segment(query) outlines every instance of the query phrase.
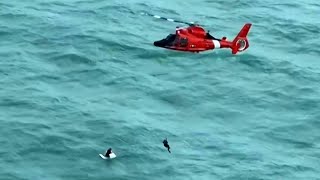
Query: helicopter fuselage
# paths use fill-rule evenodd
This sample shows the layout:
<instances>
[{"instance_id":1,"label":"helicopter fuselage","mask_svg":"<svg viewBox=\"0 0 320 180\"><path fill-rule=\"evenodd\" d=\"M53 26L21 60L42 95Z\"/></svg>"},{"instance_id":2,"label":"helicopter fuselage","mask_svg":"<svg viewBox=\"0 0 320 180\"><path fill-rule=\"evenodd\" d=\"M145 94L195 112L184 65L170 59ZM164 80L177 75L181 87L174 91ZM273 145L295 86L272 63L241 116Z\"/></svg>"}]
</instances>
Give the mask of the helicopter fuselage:
<instances>
[{"instance_id":1,"label":"helicopter fuselage","mask_svg":"<svg viewBox=\"0 0 320 180\"><path fill-rule=\"evenodd\" d=\"M225 36L221 39L215 38L205 31L205 29L200 26L194 25L195 26L190 26L186 28L177 28L175 34L171 34L161 40L153 42L155 46L173 50L182 51L194 52L198 52L210 50L220 48L231 48L234 55L239 51L242 51L248 48L249 45L246 36L252 24L246 24L239 33L237 37L232 41L227 41Z\"/></svg>"}]
</instances>

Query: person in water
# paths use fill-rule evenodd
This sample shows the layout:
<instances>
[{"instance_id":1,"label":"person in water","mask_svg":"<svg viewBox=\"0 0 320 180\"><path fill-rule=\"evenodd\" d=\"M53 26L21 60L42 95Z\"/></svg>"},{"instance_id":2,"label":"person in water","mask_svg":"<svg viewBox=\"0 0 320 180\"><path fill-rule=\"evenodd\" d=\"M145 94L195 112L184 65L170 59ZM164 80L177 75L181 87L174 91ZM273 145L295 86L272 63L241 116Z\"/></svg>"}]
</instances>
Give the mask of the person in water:
<instances>
[{"instance_id":1,"label":"person in water","mask_svg":"<svg viewBox=\"0 0 320 180\"><path fill-rule=\"evenodd\" d=\"M167 148L169 153L171 153L169 143L168 145L167 137L164 141L163 139L164 148L165 146Z\"/></svg>"},{"instance_id":2,"label":"person in water","mask_svg":"<svg viewBox=\"0 0 320 180\"><path fill-rule=\"evenodd\" d=\"M106 151L105 156L109 158L110 158L110 154L112 153L112 148L110 148Z\"/></svg>"}]
</instances>

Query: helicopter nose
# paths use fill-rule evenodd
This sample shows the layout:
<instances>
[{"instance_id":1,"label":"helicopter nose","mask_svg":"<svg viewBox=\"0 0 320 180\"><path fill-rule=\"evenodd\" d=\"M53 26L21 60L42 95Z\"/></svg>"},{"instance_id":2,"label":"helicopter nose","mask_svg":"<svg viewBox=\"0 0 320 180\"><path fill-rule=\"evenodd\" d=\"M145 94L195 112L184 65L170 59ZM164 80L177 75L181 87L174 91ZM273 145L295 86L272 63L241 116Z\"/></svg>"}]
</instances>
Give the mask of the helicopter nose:
<instances>
[{"instance_id":1,"label":"helicopter nose","mask_svg":"<svg viewBox=\"0 0 320 180\"><path fill-rule=\"evenodd\" d=\"M168 45L168 43L166 39L161 39L163 40L154 41L154 46L161 47L166 47L164 46Z\"/></svg>"},{"instance_id":2,"label":"helicopter nose","mask_svg":"<svg viewBox=\"0 0 320 180\"><path fill-rule=\"evenodd\" d=\"M160 47L161 45L162 44L158 41L155 41L154 44L154 46Z\"/></svg>"}]
</instances>

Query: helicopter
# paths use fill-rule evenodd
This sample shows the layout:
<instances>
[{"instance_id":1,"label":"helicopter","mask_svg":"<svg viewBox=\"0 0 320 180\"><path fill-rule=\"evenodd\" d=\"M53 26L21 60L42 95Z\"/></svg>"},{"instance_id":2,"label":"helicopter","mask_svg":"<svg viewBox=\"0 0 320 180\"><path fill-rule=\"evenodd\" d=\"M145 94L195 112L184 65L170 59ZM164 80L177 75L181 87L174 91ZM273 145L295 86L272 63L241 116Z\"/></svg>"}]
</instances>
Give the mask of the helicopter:
<instances>
[{"instance_id":1,"label":"helicopter","mask_svg":"<svg viewBox=\"0 0 320 180\"><path fill-rule=\"evenodd\" d=\"M186 22L167 18L156 15L154 15L147 13L143 13L150 16L155 18L164 20L172 22L183 23L188 25L188 27L179 27L177 26L174 34L169 34L167 37L157 41L154 41L154 46L158 47L172 50L189 52L198 53L203 51L214 50L212 49L230 48L233 55L239 53L237 52L242 52L246 50L249 46L249 42L247 36L252 25L251 23L246 23L242 28L237 35L233 40L227 40L226 36L220 39L214 37L200 25L193 22Z\"/></svg>"}]
</instances>

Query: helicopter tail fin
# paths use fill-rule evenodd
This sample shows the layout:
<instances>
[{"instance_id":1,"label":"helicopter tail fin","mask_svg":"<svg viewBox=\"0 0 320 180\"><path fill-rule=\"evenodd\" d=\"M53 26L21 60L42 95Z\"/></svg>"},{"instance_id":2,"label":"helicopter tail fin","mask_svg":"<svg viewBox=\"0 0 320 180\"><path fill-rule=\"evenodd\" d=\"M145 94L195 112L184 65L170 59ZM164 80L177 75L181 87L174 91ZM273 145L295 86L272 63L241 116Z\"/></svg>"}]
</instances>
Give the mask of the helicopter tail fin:
<instances>
[{"instance_id":1,"label":"helicopter tail fin","mask_svg":"<svg viewBox=\"0 0 320 180\"><path fill-rule=\"evenodd\" d=\"M244 25L238 34L234 39L232 42L232 47L231 45L232 53L233 54L237 54L235 53L241 52L245 50L249 47L249 42L247 38L247 36L251 27L252 24L250 23L248 23Z\"/></svg>"}]
</instances>

